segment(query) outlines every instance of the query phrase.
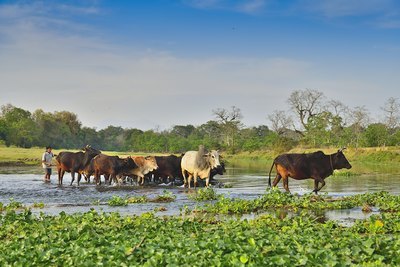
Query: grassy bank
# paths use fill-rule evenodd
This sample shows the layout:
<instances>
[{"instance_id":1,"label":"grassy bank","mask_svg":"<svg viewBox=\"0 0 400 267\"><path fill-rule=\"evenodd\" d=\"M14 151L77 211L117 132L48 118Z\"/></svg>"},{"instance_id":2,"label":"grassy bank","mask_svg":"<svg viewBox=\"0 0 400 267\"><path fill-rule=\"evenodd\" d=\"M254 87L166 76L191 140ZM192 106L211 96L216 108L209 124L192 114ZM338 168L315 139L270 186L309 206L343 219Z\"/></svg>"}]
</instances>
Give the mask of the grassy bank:
<instances>
[{"instance_id":1,"label":"grassy bank","mask_svg":"<svg viewBox=\"0 0 400 267\"><path fill-rule=\"evenodd\" d=\"M345 154L349 161L368 164L383 164L400 163L400 147L375 147L373 148L349 148L345 150ZM17 165L39 165L44 148L30 148L28 149L24 148L0 146L0 166L10 165L8 166ZM241 160L272 161L279 153L269 150L271 151L242 152L233 155L227 154L223 156L229 161L232 160ZM304 148L298 147L286 152L289 153L307 153L321 150L327 154L336 152L338 148ZM108 155L118 155L124 157L130 155L148 155L151 153L135 153L108 151L104 151L102 152ZM65 149L55 150L52 153L57 154ZM74 152L79 150L67 150Z\"/></svg>"},{"instance_id":2,"label":"grassy bank","mask_svg":"<svg viewBox=\"0 0 400 267\"><path fill-rule=\"evenodd\" d=\"M381 164L400 163L400 147L374 147L370 148L347 148L344 153L350 162L371 163ZM242 152L234 155L227 155L227 160L238 160L242 159L255 160L260 160L271 161L280 154L271 150L268 151ZM284 153L308 153L317 151L322 150L326 154L335 153L337 150L337 148L306 148L298 147Z\"/></svg>"},{"instance_id":3,"label":"grassy bank","mask_svg":"<svg viewBox=\"0 0 400 267\"><path fill-rule=\"evenodd\" d=\"M0 166L33 166L41 164L41 157L45 150L44 148L40 148L36 147L27 149L28 148L22 148L11 146L12 147L0 146ZM102 152L108 155L117 155L123 157L131 155L148 155L143 153L132 153L124 152L106 151ZM65 151L78 152L79 150L54 149L53 149L53 153L56 154L60 153L61 151Z\"/></svg>"}]
</instances>

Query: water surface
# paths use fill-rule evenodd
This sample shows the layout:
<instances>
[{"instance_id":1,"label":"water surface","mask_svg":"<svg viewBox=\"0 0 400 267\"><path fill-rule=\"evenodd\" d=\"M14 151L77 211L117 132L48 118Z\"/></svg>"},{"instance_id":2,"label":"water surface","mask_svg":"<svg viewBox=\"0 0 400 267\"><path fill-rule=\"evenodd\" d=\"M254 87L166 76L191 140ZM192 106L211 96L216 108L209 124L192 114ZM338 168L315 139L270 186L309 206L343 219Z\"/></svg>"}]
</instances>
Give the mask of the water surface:
<instances>
[{"instance_id":1,"label":"water surface","mask_svg":"<svg viewBox=\"0 0 400 267\"><path fill-rule=\"evenodd\" d=\"M133 186L129 185L117 186L97 186L83 182L79 187L75 184L70 186L70 174L66 174L64 178L64 185L60 187L57 183L57 176L54 169L50 184L43 182L43 170L38 167L16 167L12 168L2 168L0 176L0 202L9 203L10 199L21 202L27 206L42 202L46 205L43 209L33 208L33 213L43 212L49 214L57 214L62 211L69 213L84 212L94 209L107 212L119 212L123 214L140 214L144 212L152 211L159 206L166 207L166 211L158 212L159 215L175 215L180 214L180 210L186 207L193 208L198 205L203 205L205 202L196 202L188 198L188 194L193 194L194 190L186 189L175 186ZM252 199L264 194L268 184L267 172L270 166L263 163L233 162L227 168L227 172L222 176L216 176L217 180L230 186L230 188L214 188L218 194L225 194L235 198ZM400 168L396 169L391 169L390 173L379 173L379 171L364 171L367 173L357 176L331 176L326 179L326 185L321 192L326 192L330 195L337 197L368 192L388 191L393 194L400 194ZM122 207L114 207L107 205L107 201L114 196L126 197L146 195L149 199L164 193L166 189L176 195L176 201L169 203L154 203L132 204ZM304 194L313 191L313 180L296 181L290 178L289 185L292 193ZM344 218L351 215L364 218L368 215L360 213L360 209L340 211L333 211L326 213L329 218L339 217ZM280 182L279 187L283 190Z\"/></svg>"}]
</instances>

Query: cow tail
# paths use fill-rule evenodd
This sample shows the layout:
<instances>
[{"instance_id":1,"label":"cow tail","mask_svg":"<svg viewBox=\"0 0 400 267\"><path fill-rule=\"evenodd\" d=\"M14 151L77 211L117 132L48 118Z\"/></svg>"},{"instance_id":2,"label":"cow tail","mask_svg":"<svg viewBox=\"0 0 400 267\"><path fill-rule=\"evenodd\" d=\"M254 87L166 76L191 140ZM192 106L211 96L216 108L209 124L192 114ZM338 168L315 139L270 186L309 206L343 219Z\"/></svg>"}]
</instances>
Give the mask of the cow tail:
<instances>
[{"instance_id":1,"label":"cow tail","mask_svg":"<svg viewBox=\"0 0 400 267\"><path fill-rule=\"evenodd\" d=\"M272 187L271 184L271 174L272 170L275 165L275 161L274 161L270 169L269 174L269 180L268 181L270 189Z\"/></svg>"}]
</instances>

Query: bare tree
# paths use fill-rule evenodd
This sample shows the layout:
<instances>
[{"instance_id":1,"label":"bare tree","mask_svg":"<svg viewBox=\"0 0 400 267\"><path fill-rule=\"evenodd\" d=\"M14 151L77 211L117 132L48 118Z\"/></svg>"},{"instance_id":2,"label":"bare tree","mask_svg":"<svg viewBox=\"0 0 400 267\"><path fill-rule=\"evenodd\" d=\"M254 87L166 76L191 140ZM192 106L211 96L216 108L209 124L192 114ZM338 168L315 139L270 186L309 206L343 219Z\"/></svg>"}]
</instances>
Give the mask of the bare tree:
<instances>
[{"instance_id":1,"label":"bare tree","mask_svg":"<svg viewBox=\"0 0 400 267\"><path fill-rule=\"evenodd\" d=\"M235 106L232 106L230 110L224 109L219 108L213 111L214 116L215 116L224 136L224 140L227 146L231 148L234 152L235 144L235 140L237 135L239 131L243 126L242 121L241 123L242 115L241 110Z\"/></svg>"},{"instance_id":2,"label":"bare tree","mask_svg":"<svg viewBox=\"0 0 400 267\"><path fill-rule=\"evenodd\" d=\"M274 110L272 114L270 115L268 115L268 119L270 120L272 125L271 126L273 130L274 131L280 135L283 134L284 130L289 128L293 127L293 121L291 117L287 115L285 111L281 110Z\"/></svg>"},{"instance_id":3,"label":"bare tree","mask_svg":"<svg viewBox=\"0 0 400 267\"><path fill-rule=\"evenodd\" d=\"M288 102L291 108L297 115L299 119L302 126L306 129L308 124L312 118L320 113L322 109L322 101L324 97L323 93L315 90L309 89L304 90L297 90L292 93L289 98Z\"/></svg>"},{"instance_id":4,"label":"bare tree","mask_svg":"<svg viewBox=\"0 0 400 267\"><path fill-rule=\"evenodd\" d=\"M361 134L363 130L368 124L370 120L369 113L365 106L356 106L352 112L352 119L353 117L352 126L355 139L356 147L358 147Z\"/></svg>"},{"instance_id":5,"label":"bare tree","mask_svg":"<svg viewBox=\"0 0 400 267\"><path fill-rule=\"evenodd\" d=\"M385 124L389 130L393 130L398 126L400 125L400 104L398 99L393 97L390 97L385 103L384 107L380 107L385 113Z\"/></svg>"}]
</instances>

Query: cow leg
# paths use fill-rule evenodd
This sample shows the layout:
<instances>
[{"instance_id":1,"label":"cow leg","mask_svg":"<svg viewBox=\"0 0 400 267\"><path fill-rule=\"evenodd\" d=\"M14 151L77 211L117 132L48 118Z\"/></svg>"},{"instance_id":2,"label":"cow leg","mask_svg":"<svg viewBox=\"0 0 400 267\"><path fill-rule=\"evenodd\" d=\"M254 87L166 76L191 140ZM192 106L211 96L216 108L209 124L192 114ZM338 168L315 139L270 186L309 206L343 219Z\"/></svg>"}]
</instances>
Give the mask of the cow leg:
<instances>
[{"instance_id":1,"label":"cow leg","mask_svg":"<svg viewBox=\"0 0 400 267\"><path fill-rule=\"evenodd\" d=\"M138 175L137 177L137 181L138 185L144 185L144 177Z\"/></svg>"},{"instance_id":2,"label":"cow leg","mask_svg":"<svg viewBox=\"0 0 400 267\"><path fill-rule=\"evenodd\" d=\"M314 191L316 195L317 194L319 193L317 192L321 190L324 185L325 187L325 183L324 179L319 178L315 178L317 179L314 179L314 188L313 193ZM321 186L318 186L319 183L321 183Z\"/></svg>"},{"instance_id":3,"label":"cow leg","mask_svg":"<svg viewBox=\"0 0 400 267\"><path fill-rule=\"evenodd\" d=\"M58 168L58 184L61 185L62 185L63 175L64 177L65 171L60 168L59 170Z\"/></svg>"},{"instance_id":4,"label":"cow leg","mask_svg":"<svg viewBox=\"0 0 400 267\"><path fill-rule=\"evenodd\" d=\"M97 170L95 173L95 179L94 177L96 185L100 185L101 184L100 175L100 174Z\"/></svg>"},{"instance_id":5,"label":"cow leg","mask_svg":"<svg viewBox=\"0 0 400 267\"><path fill-rule=\"evenodd\" d=\"M111 174L109 180L109 185L113 184L112 183L112 182L116 183L116 175L115 174Z\"/></svg>"},{"instance_id":6,"label":"cow leg","mask_svg":"<svg viewBox=\"0 0 400 267\"><path fill-rule=\"evenodd\" d=\"M283 185L286 191L286 192L290 193L289 187L288 184L288 179L289 177L287 176L282 177L283 179Z\"/></svg>"},{"instance_id":7,"label":"cow leg","mask_svg":"<svg viewBox=\"0 0 400 267\"><path fill-rule=\"evenodd\" d=\"M209 187L209 182L210 178L209 175L206 179L206 187Z\"/></svg>"},{"instance_id":8,"label":"cow leg","mask_svg":"<svg viewBox=\"0 0 400 267\"><path fill-rule=\"evenodd\" d=\"M72 170L71 175L72 179L70 185L71 187L75 179L75 172L73 171Z\"/></svg>"},{"instance_id":9,"label":"cow leg","mask_svg":"<svg viewBox=\"0 0 400 267\"><path fill-rule=\"evenodd\" d=\"M191 188L191 182L193 175L189 174L188 177L188 188Z\"/></svg>"},{"instance_id":10,"label":"cow leg","mask_svg":"<svg viewBox=\"0 0 400 267\"><path fill-rule=\"evenodd\" d=\"M82 175L81 173L78 173L78 179L77 183L78 181L78 187L80 184L80 182Z\"/></svg>"},{"instance_id":11,"label":"cow leg","mask_svg":"<svg viewBox=\"0 0 400 267\"><path fill-rule=\"evenodd\" d=\"M196 189L197 184L197 180L198 174L196 172L193 174L194 182L194 188Z\"/></svg>"},{"instance_id":12,"label":"cow leg","mask_svg":"<svg viewBox=\"0 0 400 267\"><path fill-rule=\"evenodd\" d=\"M187 180L185 175L185 171L183 170L182 170L182 174L184 181L184 187L188 186L187 185Z\"/></svg>"},{"instance_id":13,"label":"cow leg","mask_svg":"<svg viewBox=\"0 0 400 267\"><path fill-rule=\"evenodd\" d=\"M280 180L281 180L282 177L278 172L273 182L272 187L276 187Z\"/></svg>"}]
</instances>

